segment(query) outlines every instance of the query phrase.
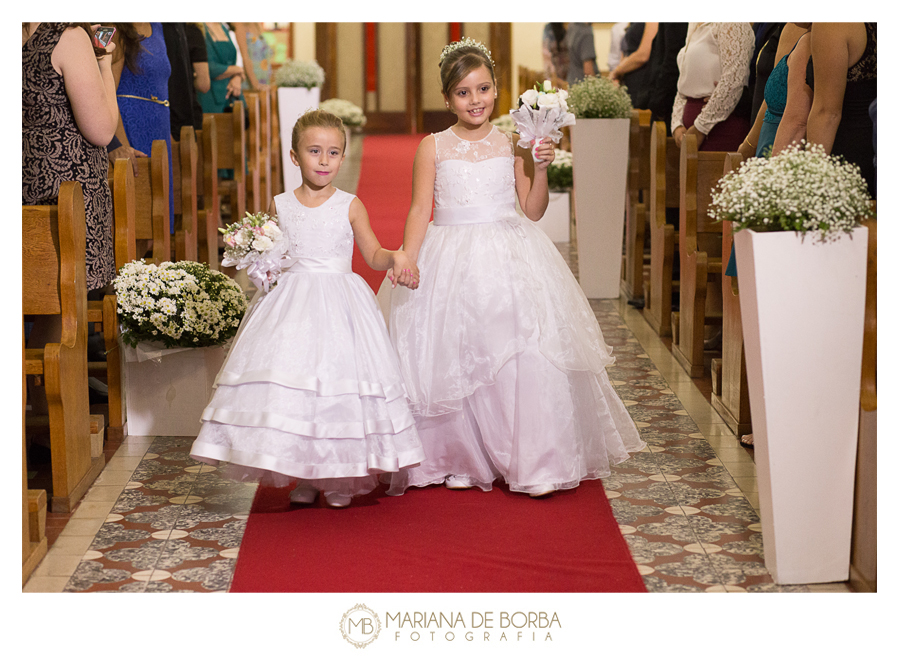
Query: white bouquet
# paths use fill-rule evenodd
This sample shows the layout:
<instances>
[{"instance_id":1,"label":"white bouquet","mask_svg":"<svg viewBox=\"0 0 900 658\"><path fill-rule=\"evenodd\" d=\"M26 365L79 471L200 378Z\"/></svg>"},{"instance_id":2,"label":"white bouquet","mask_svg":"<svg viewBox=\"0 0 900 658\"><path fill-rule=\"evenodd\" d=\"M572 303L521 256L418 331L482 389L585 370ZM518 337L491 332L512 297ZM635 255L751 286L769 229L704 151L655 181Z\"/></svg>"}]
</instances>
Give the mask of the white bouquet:
<instances>
[{"instance_id":1,"label":"white bouquet","mask_svg":"<svg viewBox=\"0 0 900 658\"><path fill-rule=\"evenodd\" d=\"M228 267L232 266L239 270L246 269L248 276L258 288L266 292L275 284L281 272L282 261L287 251L287 245L282 232L277 223L277 219L265 213L247 214L242 221L227 225L225 229L219 228L224 237L225 247L222 265Z\"/></svg>"},{"instance_id":2,"label":"white bouquet","mask_svg":"<svg viewBox=\"0 0 900 658\"><path fill-rule=\"evenodd\" d=\"M567 99L568 95L567 91L554 89L550 81L545 79L542 88L537 85L533 88L526 91L519 97L519 108L509 111L518 128L519 138L518 145L523 148L531 148L533 140L536 146L548 138L558 144L563 135L559 128L575 124L575 115L568 111Z\"/></svg>"}]
</instances>

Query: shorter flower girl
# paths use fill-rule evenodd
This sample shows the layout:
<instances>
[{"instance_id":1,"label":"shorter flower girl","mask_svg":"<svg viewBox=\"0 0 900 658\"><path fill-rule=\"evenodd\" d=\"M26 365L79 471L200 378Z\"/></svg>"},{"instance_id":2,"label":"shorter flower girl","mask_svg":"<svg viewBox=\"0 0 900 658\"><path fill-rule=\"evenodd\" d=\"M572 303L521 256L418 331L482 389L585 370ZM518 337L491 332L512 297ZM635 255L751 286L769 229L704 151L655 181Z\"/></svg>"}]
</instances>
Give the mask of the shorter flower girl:
<instances>
[{"instance_id":1,"label":"shorter flower girl","mask_svg":"<svg viewBox=\"0 0 900 658\"><path fill-rule=\"evenodd\" d=\"M403 252L381 249L361 200L332 186L344 158L345 134L340 118L316 109L301 116L293 129L291 159L301 170L302 186L274 198L274 209L286 244L287 258L279 264L283 271L245 317L216 382L216 390L202 416L203 426L190 451L193 458L207 463L230 462L239 477L262 477L262 482L274 486L295 485L290 497L294 503L313 503L320 490L331 507L346 507L354 497L374 490L380 473L395 473L424 459L396 356L373 293L363 279L350 271L354 238L370 268L390 271L395 284L416 287L418 279L417 267Z\"/></svg>"}]
</instances>

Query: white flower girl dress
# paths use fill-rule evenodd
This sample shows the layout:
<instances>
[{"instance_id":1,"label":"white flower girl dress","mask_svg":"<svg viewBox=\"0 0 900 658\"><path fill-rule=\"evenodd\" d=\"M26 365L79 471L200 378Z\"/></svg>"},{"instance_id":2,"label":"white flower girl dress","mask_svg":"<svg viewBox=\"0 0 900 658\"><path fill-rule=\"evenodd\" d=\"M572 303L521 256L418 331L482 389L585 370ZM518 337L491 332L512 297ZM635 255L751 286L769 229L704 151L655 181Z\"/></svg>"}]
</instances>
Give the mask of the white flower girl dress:
<instances>
[{"instance_id":1,"label":"white flower girl dress","mask_svg":"<svg viewBox=\"0 0 900 658\"><path fill-rule=\"evenodd\" d=\"M236 477L264 476L262 481L275 487L300 481L312 487L349 496L365 494L377 487L378 474L395 472L424 458L393 347L372 291L362 278L350 271L354 239L348 212L354 196L339 189L320 207L308 208L299 203L292 191L275 197L277 217L287 243L289 259L275 287L257 301L245 317L216 382L216 390L202 416L203 424L190 455L204 462L231 461Z\"/></svg>"},{"instance_id":2,"label":"white flower girl dress","mask_svg":"<svg viewBox=\"0 0 900 658\"><path fill-rule=\"evenodd\" d=\"M417 261L421 279L417 290L391 289L390 334L398 353L426 459L417 467L393 475L390 493L400 494L408 487L439 483L451 477L455 484L490 490L492 481L502 477L513 491L532 493L575 487L580 481L610 475L610 467L645 447L632 420L612 387L605 368L614 361L586 297L556 247L534 223L517 215L513 147L509 137L495 128L481 141L462 140L451 128L435 135L436 165L434 221L429 225Z\"/></svg>"}]
</instances>

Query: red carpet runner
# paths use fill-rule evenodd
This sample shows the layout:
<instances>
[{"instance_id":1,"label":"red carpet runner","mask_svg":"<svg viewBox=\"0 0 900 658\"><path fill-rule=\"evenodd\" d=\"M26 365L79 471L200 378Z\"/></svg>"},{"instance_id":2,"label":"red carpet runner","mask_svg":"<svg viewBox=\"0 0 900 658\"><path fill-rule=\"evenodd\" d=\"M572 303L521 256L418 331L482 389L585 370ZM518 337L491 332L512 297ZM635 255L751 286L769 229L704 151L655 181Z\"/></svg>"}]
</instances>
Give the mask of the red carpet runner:
<instances>
[{"instance_id":1,"label":"red carpet runner","mask_svg":"<svg viewBox=\"0 0 900 658\"><path fill-rule=\"evenodd\" d=\"M478 490L452 491L439 486L411 490L401 497L387 497L379 490L355 500L349 508L333 509L325 506L322 496L312 507L292 506L288 500L289 489L259 488L241 545L231 592L641 592L646 591L604 494L601 481L584 482L577 489L556 493L546 499L532 499L526 495L510 493L503 484L487 494Z\"/></svg>"},{"instance_id":2,"label":"red carpet runner","mask_svg":"<svg viewBox=\"0 0 900 658\"><path fill-rule=\"evenodd\" d=\"M386 497L380 489L355 501L348 509L330 509L320 500L310 507L290 506L287 489L259 488L241 545L231 592L632 592L646 591L599 481L589 481L574 489L539 500L511 493L501 484L488 494L479 490L451 491L439 486L411 490L402 497ZM366 136L357 194L367 208L372 226L384 248L399 248L411 196L412 163L421 135L413 136ZM377 292L385 273L370 270L355 249L353 267Z\"/></svg>"},{"instance_id":3,"label":"red carpet runner","mask_svg":"<svg viewBox=\"0 0 900 658\"><path fill-rule=\"evenodd\" d=\"M413 163L416 150L424 135L378 135L364 137L363 151L357 195L367 209L372 227L383 248L394 250L402 245L404 227L411 200ZM363 277L376 293L384 279L385 272L377 272L368 267L357 248L355 247L352 264L353 271Z\"/></svg>"}]
</instances>

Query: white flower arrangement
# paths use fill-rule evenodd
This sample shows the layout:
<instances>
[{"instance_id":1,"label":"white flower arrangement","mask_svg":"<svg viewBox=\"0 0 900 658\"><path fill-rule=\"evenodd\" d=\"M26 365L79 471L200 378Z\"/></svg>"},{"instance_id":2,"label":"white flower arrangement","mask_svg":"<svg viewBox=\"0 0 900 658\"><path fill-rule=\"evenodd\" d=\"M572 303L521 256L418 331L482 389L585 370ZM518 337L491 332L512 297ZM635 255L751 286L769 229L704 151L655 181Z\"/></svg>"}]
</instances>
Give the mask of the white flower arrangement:
<instances>
[{"instance_id":1,"label":"white flower arrangement","mask_svg":"<svg viewBox=\"0 0 900 658\"><path fill-rule=\"evenodd\" d=\"M219 230L223 235L225 246L222 265L226 267L235 267L239 270L247 269L248 276L257 287L267 292L276 282L281 270L280 264L288 248L282 232L277 223L277 219L264 212L253 214L248 212L243 220L230 224Z\"/></svg>"},{"instance_id":2,"label":"white flower arrangement","mask_svg":"<svg viewBox=\"0 0 900 658\"><path fill-rule=\"evenodd\" d=\"M573 113L579 118L630 118L633 107L631 99L626 87L622 85L617 85L607 78L596 76L587 76L580 82L573 84L569 90L568 103Z\"/></svg>"},{"instance_id":3,"label":"white flower arrangement","mask_svg":"<svg viewBox=\"0 0 900 658\"><path fill-rule=\"evenodd\" d=\"M573 185L573 158L571 152L560 149L555 149L555 156L553 161L548 168L548 185L551 190L555 190L562 191L571 189Z\"/></svg>"},{"instance_id":4,"label":"white flower arrangement","mask_svg":"<svg viewBox=\"0 0 900 658\"><path fill-rule=\"evenodd\" d=\"M560 128L575 124L575 115L568 111L568 91L554 89L550 81L546 80L541 87L537 85L520 95L518 108L510 111L510 115L517 125L519 137L518 145L523 148L531 148L534 141L534 147L546 139L550 139L555 143L559 143L563 135Z\"/></svg>"},{"instance_id":5,"label":"white flower arrangement","mask_svg":"<svg viewBox=\"0 0 900 658\"><path fill-rule=\"evenodd\" d=\"M289 60L276 70L273 76L274 83L280 87L297 87L310 88L321 87L324 82L325 76L324 69L314 60L307 61Z\"/></svg>"},{"instance_id":6,"label":"white flower arrangement","mask_svg":"<svg viewBox=\"0 0 900 658\"><path fill-rule=\"evenodd\" d=\"M713 190L708 214L715 219L732 221L734 232L749 228L758 231L795 231L801 233L816 232L825 240L839 232L850 232L872 214L866 184L857 165L847 162L841 156L827 155L821 145L803 142L788 147L776 156L769 158L751 158L743 162L739 169L724 176Z\"/></svg>"},{"instance_id":7,"label":"white flower arrangement","mask_svg":"<svg viewBox=\"0 0 900 658\"><path fill-rule=\"evenodd\" d=\"M246 297L240 287L223 273L209 270L206 264L190 261L164 262L159 265L146 263L142 260L124 264L114 282L117 298L117 314L122 327L121 335L124 343L133 347L146 341L162 343L166 347L202 347L220 345L234 336L247 307Z\"/></svg>"},{"instance_id":8,"label":"white flower arrangement","mask_svg":"<svg viewBox=\"0 0 900 658\"><path fill-rule=\"evenodd\" d=\"M323 111L328 112L340 118L346 127L363 127L366 123L367 119L361 108L349 101L341 99L329 99L319 103L319 109Z\"/></svg>"},{"instance_id":9,"label":"white flower arrangement","mask_svg":"<svg viewBox=\"0 0 900 658\"><path fill-rule=\"evenodd\" d=\"M490 122L500 130L506 133L517 133L517 126L511 115L507 113L508 114L502 114Z\"/></svg>"}]
</instances>

